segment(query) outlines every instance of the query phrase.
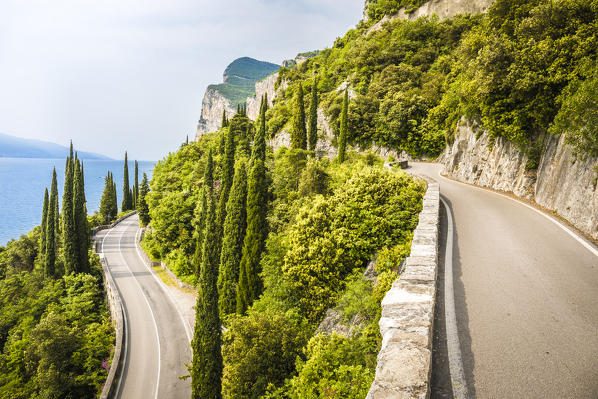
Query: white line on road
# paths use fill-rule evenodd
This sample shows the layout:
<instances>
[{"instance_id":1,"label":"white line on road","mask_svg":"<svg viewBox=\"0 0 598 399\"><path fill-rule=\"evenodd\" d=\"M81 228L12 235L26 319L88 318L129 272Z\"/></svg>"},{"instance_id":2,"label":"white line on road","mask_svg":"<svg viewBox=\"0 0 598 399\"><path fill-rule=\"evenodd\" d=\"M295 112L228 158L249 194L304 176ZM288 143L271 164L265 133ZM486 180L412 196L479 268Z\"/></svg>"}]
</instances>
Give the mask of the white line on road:
<instances>
[{"instance_id":1,"label":"white line on road","mask_svg":"<svg viewBox=\"0 0 598 399\"><path fill-rule=\"evenodd\" d=\"M447 342L447 349L449 361L449 368L454 399L464 399L468 398L468 391L462 360L454 298L452 261L453 257L453 219L451 210L445 200L441 197L447 216L447 235L444 264L445 319Z\"/></svg>"},{"instance_id":2,"label":"white line on road","mask_svg":"<svg viewBox=\"0 0 598 399\"><path fill-rule=\"evenodd\" d=\"M490 192L518 203L525 206L546 218L566 232L569 235L577 241L594 255L598 257L598 248L584 239L577 233L573 231L568 227L553 217L538 209L524 202L498 192L491 190L487 188L477 186L446 177L442 175L438 171L438 176L446 180L468 186L478 190L482 190L486 192Z\"/></svg>"},{"instance_id":3,"label":"white line on road","mask_svg":"<svg viewBox=\"0 0 598 399\"><path fill-rule=\"evenodd\" d=\"M138 229L136 234L135 241L135 246L137 254L142 263L146 266L159 285L165 293L170 299L174 307L177 311L185 329L186 335L190 343L192 339L191 334L191 328L185 319L177 305L176 301L169 290L165 286L163 282L159 279L151 268L147 265L142 256L139 250L138 239L141 229Z\"/></svg>"},{"instance_id":4,"label":"white line on road","mask_svg":"<svg viewBox=\"0 0 598 399\"><path fill-rule=\"evenodd\" d=\"M158 347L158 368L156 384L155 395L154 397L157 399L158 397L160 377L161 367L161 351L159 333L157 324L155 316L149 301L142 288L141 285L136 277L133 273L125 259L122 253L121 245L122 239L126 230L125 228L120 236L118 245L119 249L119 253L123 262L129 271L129 272L135 281L144 298L145 301L150 311L154 325L155 331Z\"/></svg>"}]
</instances>

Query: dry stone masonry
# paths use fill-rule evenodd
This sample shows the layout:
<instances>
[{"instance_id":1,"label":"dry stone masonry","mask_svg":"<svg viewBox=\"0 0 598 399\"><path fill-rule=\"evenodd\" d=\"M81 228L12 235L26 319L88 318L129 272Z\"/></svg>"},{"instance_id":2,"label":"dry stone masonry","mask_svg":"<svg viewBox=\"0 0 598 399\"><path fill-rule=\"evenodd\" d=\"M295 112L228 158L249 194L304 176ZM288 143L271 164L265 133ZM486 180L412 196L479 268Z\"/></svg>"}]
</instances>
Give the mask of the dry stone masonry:
<instances>
[{"instance_id":1,"label":"dry stone masonry","mask_svg":"<svg viewBox=\"0 0 598 399\"><path fill-rule=\"evenodd\" d=\"M431 366L434 310L436 297L436 282L438 259L439 205L440 196L438 182L429 182L423 201L423 208L419 216L419 223L414 232L410 255L405 262L404 269L382 301L382 314L379 324L382 337L382 346L378 355L375 379L366 398L369 399L427 398L429 394Z\"/></svg>"}]
</instances>

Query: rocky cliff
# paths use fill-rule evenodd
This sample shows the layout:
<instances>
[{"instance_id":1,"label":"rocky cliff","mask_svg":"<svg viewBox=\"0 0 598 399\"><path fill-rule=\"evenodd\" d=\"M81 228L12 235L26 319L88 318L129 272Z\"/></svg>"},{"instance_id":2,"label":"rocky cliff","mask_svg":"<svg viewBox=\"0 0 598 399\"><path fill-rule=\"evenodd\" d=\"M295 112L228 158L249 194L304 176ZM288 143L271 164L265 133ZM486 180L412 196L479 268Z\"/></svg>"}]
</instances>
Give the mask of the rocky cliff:
<instances>
[{"instance_id":1,"label":"rocky cliff","mask_svg":"<svg viewBox=\"0 0 598 399\"><path fill-rule=\"evenodd\" d=\"M236 105L234 109L231 102L218 91L212 88L208 88L204 96L202 103L201 116L198 123L197 130L196 139L200 137L203 134L217 130L221 127L222 117L223 112L225 109L228 116L233 115L236 111Z\"/></svg>"},{"instance_id":2,"label":"rocky cliff","mask_svg":"<svg viewBox=\"0 0 598 399\"><path fill-rule=\"evenodd\" d=\"M564 142L564 137L546 136L544 140L538 169L533 171L525 170L529 159L511 143L501 138L496 139L492 146L489 134L475 125L463 121L457 128L455 141L445 151L441 158L448 176L457 180L512 193L517 196L533 200L544 208L554 211L567 220L577 228L595 239L598 239L598 190L597 186L598 170L598 157L580 160L573 156L571 150Z\"/></svg>"}]
</instances>

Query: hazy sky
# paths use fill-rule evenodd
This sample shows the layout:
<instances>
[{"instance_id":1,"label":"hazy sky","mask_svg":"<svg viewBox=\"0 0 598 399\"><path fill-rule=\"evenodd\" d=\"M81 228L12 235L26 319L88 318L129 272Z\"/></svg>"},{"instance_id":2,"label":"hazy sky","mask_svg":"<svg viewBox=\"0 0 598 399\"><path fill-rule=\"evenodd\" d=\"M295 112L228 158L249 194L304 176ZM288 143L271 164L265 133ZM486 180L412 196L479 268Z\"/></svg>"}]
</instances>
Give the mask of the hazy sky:
<instances>
[{"instance_id":1,"label":"hazy sky","mask_svg":"<svg viewBox=\"0 0 598 399\"><path fill-rule=\"evenodd\" d=\"M208 84L220 82L225 68L235 58L246 56L277 63L299 52L328 47L349 28L354 27L361 17L363 0L111 0L0 0L0 132L26 138L42 139L66 145L71 138L78 149L99 152L119 159L127 148L130 158L156 160L176 149L186 136L194 137L204 91Z\"/></svg>"}]
</instances>

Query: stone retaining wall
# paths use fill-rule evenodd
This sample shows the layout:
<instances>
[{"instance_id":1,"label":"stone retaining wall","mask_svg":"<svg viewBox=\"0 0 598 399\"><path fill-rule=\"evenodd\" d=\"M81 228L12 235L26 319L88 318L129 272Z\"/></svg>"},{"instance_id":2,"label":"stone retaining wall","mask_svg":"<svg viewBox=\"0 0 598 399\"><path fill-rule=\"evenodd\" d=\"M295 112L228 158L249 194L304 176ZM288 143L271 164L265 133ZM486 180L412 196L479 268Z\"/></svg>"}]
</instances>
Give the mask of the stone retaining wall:
<instances>
[{"instance_id":1,"label":"stone retaining wall","mask_svg":"<svg viewBox=\"0 0 598 399\"><path fill-rule=\"evenodd\" d=\"M382 314L379 324L382 337L382 346L378 355L375 379L366 399L425 398L429 397L431 369L434 312L436 296L436 284L438 256L439 208L440 196L438 183L430 180L423 201L423 208L419 216L419 222L414 232L410 255L405 261L403 271L387 293L382 302Z\"/></svg>"}]
</instances>

